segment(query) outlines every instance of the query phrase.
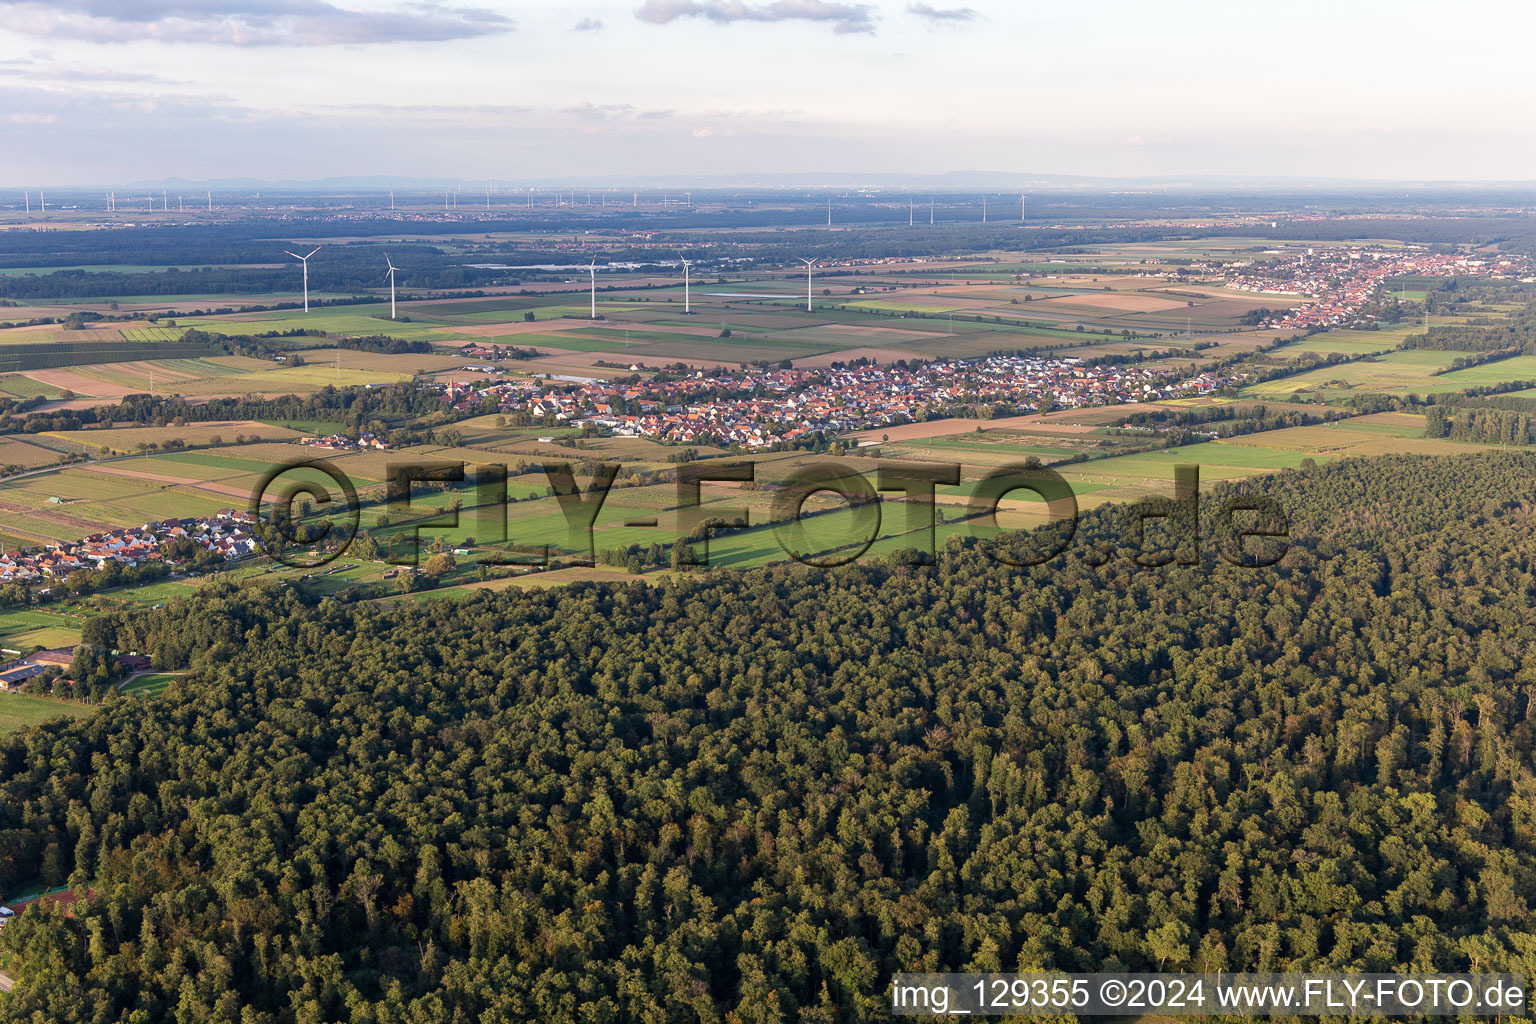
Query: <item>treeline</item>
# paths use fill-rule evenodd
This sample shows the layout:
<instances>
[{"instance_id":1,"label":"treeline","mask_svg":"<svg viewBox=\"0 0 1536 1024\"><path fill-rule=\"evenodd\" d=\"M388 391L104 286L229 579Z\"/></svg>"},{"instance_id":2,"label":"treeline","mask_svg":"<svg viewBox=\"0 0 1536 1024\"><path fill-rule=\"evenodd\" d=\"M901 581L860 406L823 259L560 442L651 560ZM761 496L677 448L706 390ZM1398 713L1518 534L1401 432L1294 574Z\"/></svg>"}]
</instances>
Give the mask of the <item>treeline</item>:
<instances>
[{"instance_id":1,"label":"treeline","mask_svg":"<svg viewBox=\"0 0 1536 1024\"><path fill-rule=\"evenodd\" d=\"M1451 408L1437 404L1425 408L1426 423L1425 436L1431 438L1447 438L1452 440L1525 446L1532 443L1532 412L1493 408Z\"/></svg>"},{"instance_id":2,"label":"treeline","mask_svg":"<svg viewBox=\"0 0 1536 1024\"><path fill-rule=\"evenodd\" d=\"M1444 368L1434 371L1430 376L1438 376L1457 371L1504 360L1521 354L1521 350L1517 348L1505 349L1475 353L1453 359L1450 365Z\"/></svg>"},{"instance_id":3,"label":"treeline","mask_svg":"<svg viewBox=\"0 0 1536 1024\"><path fill-rule=\"evenodd\" d=\"M1512 601L1536 574L1528 539L1530 454L1492 451L1481 457L1355 459L1254 480L1239 490L1278 501L1288 515L1291 550L1276 567L1244 570L1215 561L1149 570L1124 557L1134 542L1115 506L1084 516L1077 541L1111 557L1100 566L1072 556L1026 570L998 566L973 543L955 545L934 568L895 566L710 572L659 582L507 591L412 605L308 603L292 590L218 582L159 611L115 611L92 620L90 641L191 669L158 699L114 699L92 717L0 737L0 886L75 884L72 907L36 906L0 933L17 985L0 1003L0 1021L321 1021L565 1020L864 1021L889 1012L885 987L894 971L1536 971L1536 624ZM1236 490L1209 493L1211 511Z\"/></svg>"},{"instance_id":4,"label":"treeline","mask_svg":"<svg viewBox=\"0 0 1536 1024\"><path fill-rule=\"evenodd\" d=\"M332 340L326 347L394 355L399 354L429 354L435 351L432 345L424 340L409 341L381 334L361 337L342 337Z\"/></svg>"},{"instance_id":5,"label":"treeline","mask_svg":"<svg viewBox=\"0 0 1536 1024\"><path fill-rule=\"evenodd\" d=\"M339 422L353 430L373 421L427 418L429 425L445 424L482 411L463 413L447 409L440 398L406 383L373 388L324 388L307 396L289 395L270 399L257 396L215 398L202 402L144 394L128 395L116 404L53 413L30 411L37 404L17 403L9 414L0 402L0 433L17 432L31 433L122 425L158 426L227 420L254 420Z\"/></svg>"},{"instance_id":6,"label":"treeline","mask_svg":"<svg viewBox=\"0 0 1536 1024\"><path fill-rule=\"evenodd\" d=\"M18 300L55 299L88 299L108 295L125 296L256 294L295 291L299 272L293 268L235 267L168 268L161 271L110 271L62 270L42 275L0 275L0 294ZM325 258L310 261L310 287L315 290L350 292L377 287L384 250L364 253L338 248ZM412 288L439 289L463 289L510 283L505 271L477 269L443 259L432 259L411 267L408 279ZM275 261L272 251L262 257L263 264Z\"/></svg>"},{"instance_id":7,"label":"treeline","mask_svg":"<svg viewBox=\"0 0 1536 1024\"><path fill-rule=\"evenodd\" d=\"M1198 432L1227 437L1291 427L1319 425L1357 415L1356 410L1329 408L1318 411L1285 406L1227 404L1202 407L1164 408L1132 413L1126 417L1125 425L1134 428L1160 430L1175 428L1187 433Z\"/></svg>"}]
</instances>

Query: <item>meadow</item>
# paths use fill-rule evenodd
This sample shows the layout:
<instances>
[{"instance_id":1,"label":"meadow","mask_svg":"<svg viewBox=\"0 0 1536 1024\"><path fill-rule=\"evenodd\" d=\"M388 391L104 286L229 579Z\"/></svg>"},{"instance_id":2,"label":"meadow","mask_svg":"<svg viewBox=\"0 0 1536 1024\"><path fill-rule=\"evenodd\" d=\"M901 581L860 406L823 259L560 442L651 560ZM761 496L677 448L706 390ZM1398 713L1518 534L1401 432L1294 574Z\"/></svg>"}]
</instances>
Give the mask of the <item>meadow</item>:
<instances>
[{"instance_id":1,"label":"meadow","mask_svg":"<svg viewBox=\"0 0 1536 1024\"><path fill-rule=\"evenodd\" d=\"M95 707L71 701L21 693L0 693L0 736L59 718L79 718L95 712Z\"/></svg>"},{"instance_id":2,"label":"meadow","mask_svg":"<svg viewBox=\"0 0 1536 1024\"><path fill-rule=\"evenodd\" d=\"M50 648L71 646L79 642L82 619L59 611L29 608L0 611L0 648L19 652L34 647Z\"/></svg>"}]
</instances>

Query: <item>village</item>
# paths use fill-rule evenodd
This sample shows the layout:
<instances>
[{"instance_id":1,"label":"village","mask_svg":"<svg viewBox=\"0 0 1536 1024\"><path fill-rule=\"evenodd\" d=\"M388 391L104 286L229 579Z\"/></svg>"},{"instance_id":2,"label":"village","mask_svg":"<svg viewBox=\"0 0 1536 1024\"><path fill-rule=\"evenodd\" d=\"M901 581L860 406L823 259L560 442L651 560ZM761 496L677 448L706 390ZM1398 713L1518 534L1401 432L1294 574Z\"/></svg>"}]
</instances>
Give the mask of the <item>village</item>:
<instances>
[{"instance_id":1,"label":"village","mask_svg":"<svg viewBox=\"0 0 1536 1024\"><path fill-rule=\"evenodd\" d=\"M392 446L385 440L376 436L372 433L364 433L354 439L343 434L303 437L297 442L301 445L333 451L349 452L390 450Z\"/></svg>"},{"instance_id":2,"label":"village","mask_svg":"<svg viewBox=\"0 0 1536 1024\"><path fill-rule=\"evenodd\" d=\"M644 437L668 443L710 443L754 449L789 444L818 435L827 436L993 407L1010 414L1204 395L1240 381L1243 375L1189 374L1147 365L1089 363L1077 358L995 356L984 359L887 366L869 364L827 369L766 369L694 371L691 375L624 384L589 381L575 384L520 380L483 386L467 383L445 385L443 399L458 411L481 407L488 400L502 411L575 426L590 425L618 436Z\"/></svg>"},{"instance_id":3,"label":"village","mask_svg":"<svg viewBox=\"0 0 1536 1024\"><path fill-rule=\"evenodd\" d=\"M131 567L154 563L177 564L166 550L184 541L192 544L197 551L207 551L232 561L259 553L261 545L254 533L258 520L254 513L224 509L212 516L167 520L87 536L78 542L53 542L42 548L0 553L0 584L13 583L30 584L49 578L61 580L80 570L96 570L113 563Z\"/></svg>"},{"instance_id":4,"label":"village","mask_svg":"<svg viewBox=\"0 0 1536 1024\"><path fill-rule=\"evenodd\" d=\"M1404 276L1518 277L1529 270L1526 261L1510 257L1487 259L1470 255L1432 253L1421 248L1404 251L1356 247L1309 250L1290 258L1234 264L1238 272L1227 275L1226 285L1236 290L1302 297L1305 301L1294 309L1264 319L1258 326L1281 329L1318 330L1354 325L1362 310L1374 300L1387 279Z\"/></svg>"}]
</instances>

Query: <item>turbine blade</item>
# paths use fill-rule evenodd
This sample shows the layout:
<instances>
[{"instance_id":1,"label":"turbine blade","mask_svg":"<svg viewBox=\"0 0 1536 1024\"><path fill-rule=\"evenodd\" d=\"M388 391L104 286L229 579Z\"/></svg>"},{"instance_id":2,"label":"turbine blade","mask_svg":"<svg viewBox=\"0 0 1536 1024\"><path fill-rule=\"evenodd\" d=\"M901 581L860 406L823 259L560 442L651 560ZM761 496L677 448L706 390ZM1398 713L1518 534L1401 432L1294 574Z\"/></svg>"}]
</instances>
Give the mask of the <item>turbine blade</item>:
<instances>
[{"instance_id":1,"label":"turbine blade","mask_svg":"<svg viewBox=\"0 0 1536 1024\"><path fill-rule=\"evenodd\" d=\"M306 259L313 256L319 249L323 247L323 245L319 245L310 253L304 258Z\"/></svg>"},{"instance_id":2,"label":"turbine blade","mask_svg":"<svg viewBox=\"0 0 1536 1024\"><path fill-rule=\"evenodd\" d=\"M294 258L302 261L305 258L297 256L298 255L287 250L283 250L285 254L289 255Z\"/></svg>"}]
</instances>

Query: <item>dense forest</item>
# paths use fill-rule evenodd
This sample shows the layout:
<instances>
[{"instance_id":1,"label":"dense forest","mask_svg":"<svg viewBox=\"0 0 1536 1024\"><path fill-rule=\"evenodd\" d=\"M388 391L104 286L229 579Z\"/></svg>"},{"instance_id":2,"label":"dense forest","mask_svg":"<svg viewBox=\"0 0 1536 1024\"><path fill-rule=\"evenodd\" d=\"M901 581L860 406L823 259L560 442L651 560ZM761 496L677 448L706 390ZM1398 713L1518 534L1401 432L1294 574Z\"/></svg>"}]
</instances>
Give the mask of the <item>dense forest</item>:
<instances>
[{"instance_id":1,"label":"dense forest","mask_svg":"<svg viewBox=\"0 0 1536 1024\"><path fill-rule=\"evenodd\" d=\"M971 543L952 545L937 565L706 571L670 581L491 593L420 604L309 605L293 591L214 582L199 597L94 623L90 639L191 667L160 699L119 698L81 722L57 723L0 739L0 887L69 881L86 894L72 909L33 909L0 934L18 980L0 1020L53 1022L852 1021L885 1017L883 988L893 970L1506 969L1536 976L1536 628L1531 455L1495 451L1477 457L1350 459L1205 494L1203 523L1233 494L1275 498L1289 516L1289 553L1273 568L1241 568L1216 558L1213 536L1199 564L1144 568L1130 558L1123 508L1085 514L1069 553L1032 569L1008 568Z\"/></svg>"},{"instance_id":2,"label":"dense forest","mask_svg":"<svg viewBox=\"0 0 1536 1024\"><path fill-rule=\"evenodd\" d=\"M1502 317L1477 317L1468 322L1431 326L1425 334L1410 336L1404 340L1402 348L1460 351L1499 358L1536 352L1536 302ZM1462 368L1485 360L1469 359L1452 368Z\"/></svg>"},{"instance_id":3,"label":"dense forest","mask_svg":"<svg viewBox=\"0 0 1536 1024\"><path fill-rule=\"evenodd\" d=\"M1426 427L1424 436L1432 438L1448 438L1452 440L1523 446L1532 444L1531 428L1533 420L1531 411L1493 408L1451 407L1439 404L1426 407Z\"/></svg>"}]
</instances>

